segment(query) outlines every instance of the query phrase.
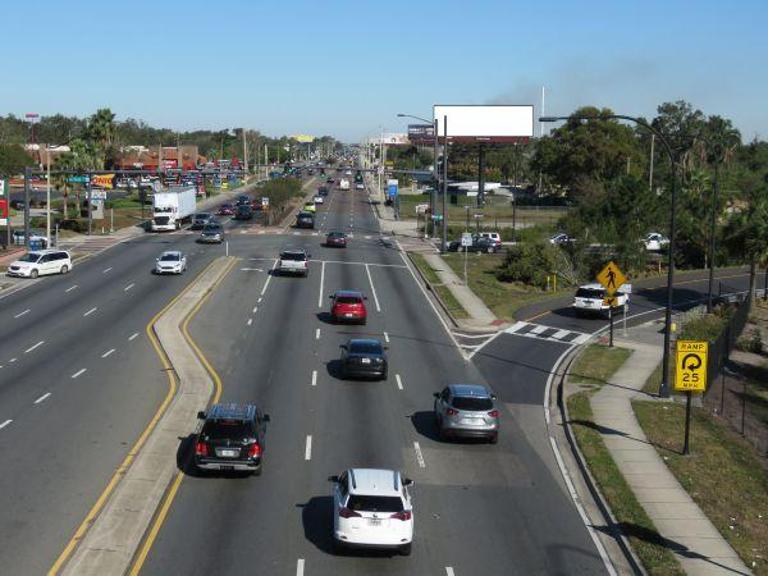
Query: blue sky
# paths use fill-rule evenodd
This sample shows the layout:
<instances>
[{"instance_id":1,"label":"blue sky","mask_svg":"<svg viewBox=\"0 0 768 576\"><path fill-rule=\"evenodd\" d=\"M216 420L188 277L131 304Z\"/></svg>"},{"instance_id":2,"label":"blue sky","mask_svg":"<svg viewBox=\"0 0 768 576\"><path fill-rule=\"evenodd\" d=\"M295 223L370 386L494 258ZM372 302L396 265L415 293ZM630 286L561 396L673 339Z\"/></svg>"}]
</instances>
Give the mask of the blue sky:
<instances>
[{"instance_id":1,"label":"blue sky","mask_svg":"<svg viewBox=\"0 0 768 576\"><path fill-rule=\"evenodd\" d=\"M247 127L272 135L299 133L327 134L352 142L383 128L399 132L406 124L395 117L398 112L429 116L433 104L533 103L539 108L541 85L546 87L546 113L568 114L581 105L607 106L618 112L652 117L658 103L683 98L706 113L730 117L745 139L768 138L768 77L766 73L768 1L745 0L735 3L666 0L582 2L445 1L393 0L385 2L231 0L223 3L169 0L114 2L86 0L23 2L10 0L4 4L1 40L0 113L87 114L107 105L121 118L138 117L153 125L177 129Z\"/></svg>"}]
</instances>

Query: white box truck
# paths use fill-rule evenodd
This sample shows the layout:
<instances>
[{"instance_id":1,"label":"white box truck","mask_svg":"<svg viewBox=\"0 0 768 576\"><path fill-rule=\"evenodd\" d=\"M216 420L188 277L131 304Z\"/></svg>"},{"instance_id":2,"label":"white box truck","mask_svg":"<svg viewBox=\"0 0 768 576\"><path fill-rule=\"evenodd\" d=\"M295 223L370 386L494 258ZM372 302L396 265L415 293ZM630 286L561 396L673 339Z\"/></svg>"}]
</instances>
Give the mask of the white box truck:
<instances>
[{"instance_id":1,"label":"white box truck","mask_svg":"<svg viewBox=\"0 0 768 576\"><path fill-rule=\"evenodd\" d=\"M153 198L153 215L151 227L153 232L172 231L179 229L182 223L190 218L196 212L196 187L176 187L161 191L155 191Z\"/></svg>"},{"instance_id":2,"label":"white box truck","mask_svg":"<svg viewBox=\"0 0 768 576\"><path fill-rule=\"evenodd\" d=\"M339 189L342 190L350 190L350 183L348 179L341 179L339 185Z\"/></svg>"}]
</instances>

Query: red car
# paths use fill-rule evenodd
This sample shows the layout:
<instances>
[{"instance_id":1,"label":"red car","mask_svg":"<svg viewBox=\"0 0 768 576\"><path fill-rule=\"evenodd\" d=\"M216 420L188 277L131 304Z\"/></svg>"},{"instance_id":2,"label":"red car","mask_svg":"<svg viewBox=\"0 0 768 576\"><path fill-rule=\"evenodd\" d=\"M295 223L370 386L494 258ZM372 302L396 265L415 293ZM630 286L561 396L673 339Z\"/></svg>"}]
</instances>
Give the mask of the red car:
<instances>
[{"instance_id":1,"label":"red car","mask_svg":"<svg viewBox=\"0 0 768 576\"><path fill-rule=\"evenodd\" d=\"M223 203L220 207L217 213L219 215L233 216L235 212L234 209L232 205L228 203Z\"/></svg>"},{"instance_id":2,"label":"red car","mask_svg":"<svg viewBox=\"0 0 768 576\"><path fill-rule=\"evenodd\" d=\"M341 232L331 231L326 236L325 245L328 247L347 247L347 238L345 233Z\"/></svg>"},{"instance_id":3,"label":"red car","mask_svg":"<svg viewBox=\"0 0 768 576\"><path fill-rule=\"evenodd\" d=\"M359 291L347 290L341 290L332 295L331 316L333 322L356 322L365 325L367 320L367 312L365 304L366 297Z\"/></svg>"}]
</instances>

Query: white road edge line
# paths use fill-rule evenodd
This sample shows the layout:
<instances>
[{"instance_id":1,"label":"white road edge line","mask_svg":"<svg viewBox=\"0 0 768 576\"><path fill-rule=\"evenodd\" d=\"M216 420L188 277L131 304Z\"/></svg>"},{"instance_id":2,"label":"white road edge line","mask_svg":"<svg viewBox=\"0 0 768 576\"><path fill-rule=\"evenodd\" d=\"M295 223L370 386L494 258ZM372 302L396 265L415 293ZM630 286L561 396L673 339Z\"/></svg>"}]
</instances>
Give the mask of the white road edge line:
<instances>
[{"instance_id":1,"label":"white road edge line","mask_svg":"<svg viewBox=\"0 0 768 576\"><path fill-rule=\"evenodd\" d=\"M418 463L421 468L425 468L426 466L424 458L418 441L414 441L413 445L416 454L416 458Z\"/></svg>"},{"instance_id":2,"label":"white road edge line","mask_svg":"<svg viewBox=\"0 0 768 576\"><path fill-rule=\"evenodd\" d=\"M132 284L127 285L124 289L126 292L132 289L135 285L135 283L130 283Z\"/></svg>"},{"instance_id":3,"label":"white road edge line","mask_svg":"<svg viewBox=\"0 0 768 576\"><path fill-rule=\"evenodd\" d=\"M83 368L81 369L73 374L72 374L71 378L74 379L75 379L88 370L85 368Z\"/></svg>"},{"instance_id":4,"label":"white road edge line","mask_svg":"<svg viewBox=\"0 0 768 576\"><path fill-rule=\"evenodd\" d=\"M256 307L255 305L252 310L252 313L255 314L257 313L258 309L257 305Z\"/></svg>"},{"instance_id":5,"label":"white road edge line","mask_svg":"<svg viewBox=\"0 0 768 576\"><path fill-rule=\"evenodd\" d=\"M399 390L403 390L403 387L401 377L399 374L396 374L395 379L396 377L396 381L397 387Z\"/></svg>"},{"instance_id":6,"label":"white road edge line","mask_svg":"<svg viewBox=\"0 0 768 576\"><path fill-rule=\"evenodd\" d=\"M29 348L24 351L25 354L31 352L37 348L44 344L44 341L39 341L39 342Z\"/></svg>"},{"instance_id":7,"label":"white road edge line","mask_svg":"<svg viewBox=\"0 0 768 576\"><path fill-rule=\"evenodd\" d=\"M263 297L268 287L272 277L272 273L268 275L267 279L261 291L261 296ZM280 260L276 258L271 269L273 273L279 261Z\"/></svg>"},{"instance_id":8,"label":"white road edge line","mask_svg":"<svg viewBox=\"0 0 768 576\"><path fill-rule=\"evenodd\" d=\"M83 317L87 317L88 316L97 310L97 307L93 307L93 308L83 314Z\"/></svg>"},{"instance_id":9,"label":"white road edge line","mask_svg":"<svg viewBox=\"0 0 768 576\"><path fill-rule=\"evenodd\" d=\"M116 350L117 349L113 348L101 355L101 358L106 358L115 352Z\"/></svg>"},{"instance_id":10,"label":"white road edge line","mask_svg":"<svg viewBox=\"0 0 768 576\"><path fill-rule=\"evenodd\" d=\"M36 405L41 403L51 396L51 394L49 391L34 401L35 406Z\"/></svg>"},{"instance_id":11,"label":"white road edge line","mask_svg":"<svg viewBox=\"0 0 768 576\"><path fill-rule=\"evenodd\" d=\"M302 558L297 559L296 576L304 576L304 570L305 560Z\"/></svg>"},{"instance_id":12,"label":"white road edge line","mask_svg":"<svg viewBox=\"0 0 768 576\"><path fill-rule=\"evenodd\" d=\"M305 454L305 460L307 461L311 460L312 442L312 437L311 435L307 435L306 439Z\"/></svg>"},{"instance_id":13,"label":"white road edge line","mask_svg":"<svg viewBox=\"0 0 768 576\"><path fill-rule=\"evenodd\" d=\"M130 342L139 336L139 333L133 333L128 339Z\"/></svg>"},{"instance_id":14,"label":"white road edge line","mask_svg":"<svg viewBox=\"0 0 768 576\"><path fill-rule=\"evenodd\" d=\"M313 370L311 380L311 384L312 386L316 386L317 382L317 371L315 370Z\"/></svg>"},{"instance_id":15,"label":"white road edge line","mask_svg":"<svg viewBox=\"0 0 768 576\"><path fill-rule=\"evenodd\" d=\"M320 328L316 328L315 335L315 339L318 340L320 339L321 330Z\"/></svg>"},{"instance_id":16,"label":"white road edge line","mask_svg":"<svg viewBox=\"0 0 768 576\"><path fill-rule=\"evenodd\" d=\"M113 268L111 267L109 267L105 269L104 268L103 273L106 273L112 270Z\"/></svg>"},{"instance_id":17,"label":"white road edge line","mask_svg":"<svg viewBox=\"0 0 768 576\"><path fill-rule=\"evenodd\" d=\"M386 332L387 331L383 332L386 343L389 343L390 341L388 333Z\"/></svg>"},{"instance_id":18,"label":"white road edge line","mask_svg":"<svg viewBox=\"0 0 768 576\"><path fill-rule=\"evenodd\" d=\"M322 261L321 266L321 272L319 292L318 301L318 308L322 308L323 302L324 283L324 279L325 261Z\"/></svg>"},{"instance_id":19,"label":"white road edge line","mask_svg":"<svg viewBox=\"0 0 768 576\"><path fill-rule=\"evenodd\" d=\"M381 310L379 302L370 271L369 265L365 263L365 267L374 300L377 312L381 312Z\"/></svg>"},{"instance_id":20,"label":"white road edge line","mask_svg":"<svg viewBox=\"0 0 768 576\"><path fill-rule=\"evenodd\" d=\"M17 358L16 357L9 359L9 363L13 363L17 361Z\"/></svg>"},{"instance_id":21,"label":"white road edge line","mask_svg":"<svg viewBox=\"0 0 768 576\"><path fill-rule=\"evenodd\" d=\"M250 317L247 321L247 325L250 326L252 325L253 321L252 317L251 319Z\"/></svg>"},{"instance_id":22,"label":"white road edge line","mask_svg":"<svg viewBox=\"0 0 768 576\"><path fill-rule=\"evenodd\" d=\"M456 576L452 567L447 567L445 568L446 572L446 576Z\"/></svg>"},{"instance_id":23,"label":"white road edge line","mask_svg":"<svg viewBox=\"0 0 768 576\"><path fill-rule=\"evenodd\" d=\"M73 285L65 290L65 293L67 293L73 290L78 288L78 285Z\"/></svg>"},{"instance_id":24,"label":"white road edge line","mask_svg":"<svg viewBox=\"0 0 768 576\"><path fill-rule=\"evenodd\" d=\"M1 423L0 424L0 430L4 428L13 422L13 420L11 419L7 419L7 420Z\"/></svg>"},{"instance_id":25,"label":"white road edge line","mask_svg":"<svg viewBox=\"0 0 768 576\"><path fill-rule=\"evenodd\" d=\"M14 318L17 319L27 314L32 310L29 309L27 309L15 315Z\"/></svg>"}]
</instances>

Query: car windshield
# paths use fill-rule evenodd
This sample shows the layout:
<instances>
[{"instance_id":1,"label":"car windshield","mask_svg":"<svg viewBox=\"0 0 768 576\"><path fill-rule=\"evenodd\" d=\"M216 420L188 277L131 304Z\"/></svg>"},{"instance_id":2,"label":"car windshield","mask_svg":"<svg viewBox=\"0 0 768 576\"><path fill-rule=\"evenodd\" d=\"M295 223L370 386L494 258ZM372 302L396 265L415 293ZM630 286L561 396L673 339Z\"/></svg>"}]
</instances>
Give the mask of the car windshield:
<instances>
[{"instance_id":1,"label":"car windshield","mask_svg":"<svg viewBox=\"0 0 768 576\"><path fill-rule=\"evenodd\" d=\"M329 239L330 238L343 238L345 235L343 233L337 232L332 232L328 234Z\"/></svg>"},{"instance_id":2,"label":"car windshield","mask_svg":"<svg viewBox=\"0 0 768 576\"><path fill-rule=\"evenodd\" d=\"M207 225L203 228L203 232L216 233L221 231L222 229L220 225Z\"/></svg>"},{"instance_id":3,"label":"car windshield","mask_svg":"<svg viewBox=\"0 0 768 576\"><path fill-rule=\"evenodd\" d=\"M298 261L302 261L306 260L306 254L302 253L292 252L284 252L280 254L282 260Z\"/></svg>"},{"instance_id":4,"label":"car windshield","mask_svg":"<svg viewBox=\"0 0 768 576\"><path fill-rule=\"evenodd\" d=\"M348 346L349 353L366 354L382 354L383 351L381 345L377 342L351 342Z\"/></svg>"},{"instance_id":5,"label":"car windshield","mask_svg":"<svg viewBox=\"0 0 768 576\"><path fill-rule=\"evenodd\" d=\"M389 513L400 512L404 510L402 499L396 496L380 496L352 494L347 503L347 508L355 511L378 512L385 512Z\"/></svg>"},{"instance_id":6,"label":"car windshield","mask_svg":"<svg viewBox=\"0 0 768 576\"><path fill-rule=\"evenodd\" d=\"M605 295L605 291L603 289L591 288L579 288L576 293L576 297L582 298L597 299L603 299Z\"/></svg>"},{"instance_id":7,"label":"car windshield","mask_svg":"<svg viewBox=\"0 0 768 576\"><path fill-rule=\"evenodd\" d=\"M337 296L335 300L336 304L357 304L361 303L361 298L356 296Z\"/></svg>"},{"instance_id":8,"label":"car windshield","mask_svg":"<svg viewBox=\"0 0 768 576\"><path fill-rule=\"evenodd\" d=\"M173 261L178 261L181 257L177 254L164 254L160 256L160 261L166 262Z\"/></svg>"},{"instance_id":9,"label":"car windshield","mask_svg":"<svg viewBox=\"0 0 768 576\"><path fill-rule=\"evenodd\" d=\"M202 430L201 435L211 440L230 439L238 440L244 438L253 436L251 428L248 423L241 420L234 420L230 421L224 420L206 422Z\"/></svg>"},{"instance_id":10,"label":"car windshield","mask_svg":"<svg viewBox=\"0 0 768 576\"><path fill-rule=\"evenodd\" d=\"M37 253L28 253L23 256L18 260L21 262L31 262L35 263L36 262L41 258L41 254Z\"/></svg>"},{"instance_id":11,"label":"car windshield","mask_svg":"<svg viewBox=\"0 0 768 576\"><path fill-rule=\"evenodd\" d=\"M452 405L455 409L470 411L481 411L490 410L494 407L491 398L485 397L486 398L480 397L458 396L453 398Z\"/></svg>"},{"instance_id":12,"label":"car windshield","mask_svg":"<svg viewBox=\"0 0 768 576\"><path fill-rule=\"evenodd\" d=\"M202 214L197 214L195 217L196 220L206 220L210 218L210 215L206 213L200 213Z\"/></svg>"}]
</instances>

